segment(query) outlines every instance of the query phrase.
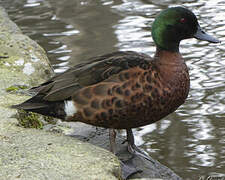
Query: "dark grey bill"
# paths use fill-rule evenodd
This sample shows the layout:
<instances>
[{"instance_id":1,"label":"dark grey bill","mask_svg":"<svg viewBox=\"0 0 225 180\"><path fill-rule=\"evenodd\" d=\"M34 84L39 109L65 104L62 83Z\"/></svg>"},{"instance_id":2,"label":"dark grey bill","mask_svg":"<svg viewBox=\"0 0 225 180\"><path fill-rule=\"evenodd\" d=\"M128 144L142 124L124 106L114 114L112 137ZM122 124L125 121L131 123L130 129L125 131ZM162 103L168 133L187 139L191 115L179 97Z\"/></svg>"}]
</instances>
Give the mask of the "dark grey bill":
<instances>
[{"instance_id":1,"label":"dark grey bill","mask_svg":"<svg viewBox=\"0 0 225 180\"><path fill-rule=\"evenodd\" d=\"M213 43L219 43L220 41L212 36L211 36L207 34L202 30L200 26L199 25L197 31L194 35L194 36L196 39L203 40Z\"/></svg>"}]
</instances>

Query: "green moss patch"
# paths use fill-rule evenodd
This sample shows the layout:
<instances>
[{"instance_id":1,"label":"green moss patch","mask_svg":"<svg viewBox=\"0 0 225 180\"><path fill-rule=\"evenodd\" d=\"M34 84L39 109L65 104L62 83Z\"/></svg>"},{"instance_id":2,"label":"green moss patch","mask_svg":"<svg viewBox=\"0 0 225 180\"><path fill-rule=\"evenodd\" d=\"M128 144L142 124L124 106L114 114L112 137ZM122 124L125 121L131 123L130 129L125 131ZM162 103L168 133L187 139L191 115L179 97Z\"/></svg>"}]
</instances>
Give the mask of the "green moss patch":
<instances>
[{"instance_id":1,"label":"green moss patch","mask_svg":"<svg viewBox=\"0 0 225 180\"><path fill-rule=\"evenodd\" d=\"M15 92L19 90L23 90L28 88L28 86L24 85L13 85L11 86L7 88L6 87L6 92Z\"/></svg>"},{"instance_id":2,"label":"green moss patch","mask_svg":"<svg viewBox=\"0 0 225 180\"><path fill-rule=\"evenodd\" d=\"M43 129L43 122L39 119L41 119L40 115L36 113L24 111L25 110L18 110L18 112L16 116L17 116L18 123L19 123L18 125L23 127L26 128L30 128Z\"/></svg>"}]
</instances>

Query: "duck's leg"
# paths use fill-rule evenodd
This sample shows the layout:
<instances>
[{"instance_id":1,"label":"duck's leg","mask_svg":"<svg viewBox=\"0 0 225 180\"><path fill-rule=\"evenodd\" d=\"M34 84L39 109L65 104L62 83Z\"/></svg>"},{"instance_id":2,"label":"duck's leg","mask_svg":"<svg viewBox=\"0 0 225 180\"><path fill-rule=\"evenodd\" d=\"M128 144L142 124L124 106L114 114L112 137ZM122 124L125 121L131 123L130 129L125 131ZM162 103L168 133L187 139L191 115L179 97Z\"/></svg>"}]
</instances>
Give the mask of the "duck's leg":
<instances>
[{"instance_id":1,"label":"duck's leg","mask_svg":"<svg viewBox=\"0 0 225 180\"><path fill-rule=\"evenodd\" d=\"M130 176L139 172L141 171L139 169L138 171L134 165L133 166L132 159L134 158L132 158L126 161L120 161L122 178L124 180L128 179ZM116 131L113 129L109 129L109 133L110 147L110 151L114 154L116 155L116 140L115 142L116 136Z\"/></svg>"},{"instance_id":2,"label":"duck's leg","mask_svg":"<svg viewBox=\"0 0 225 180\"><path fill-rule=\"evenodd\" d=\"M115 141L116 137L116 133L115 129L109 129L109 135L110 147L110 151L114 154L116 154L116 142Z\"/></svg>"},{"instance_id":3,"label":"duck's leg","mask_svg":"<svg viewBox=\"0 0 225 180\"><path fill-rule=\"evenodd\" d=\"M152 162L153 164L154 162L145 152L138 148L135 144L135 142L132 130L130 129L125 130L127 131L127 135L128 147L128 151L132 154L140 156Z\"/></svg>"}]
</instances>

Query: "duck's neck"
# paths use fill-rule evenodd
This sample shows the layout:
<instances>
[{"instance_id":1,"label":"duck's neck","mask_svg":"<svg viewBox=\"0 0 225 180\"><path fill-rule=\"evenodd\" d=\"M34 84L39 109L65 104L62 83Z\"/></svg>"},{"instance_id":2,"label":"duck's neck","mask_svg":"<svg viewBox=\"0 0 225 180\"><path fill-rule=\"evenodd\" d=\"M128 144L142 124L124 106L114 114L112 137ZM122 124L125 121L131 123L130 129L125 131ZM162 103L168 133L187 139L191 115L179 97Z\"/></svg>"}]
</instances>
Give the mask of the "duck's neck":
<instances>
[{"instance_id":1,"label":"duck's neck","mask_svg":"<svg viewBox=\"0 0 225 180\"><path fill-rule=\"evenodd\" d=\"M174 37L170 37L172 36L168 34L163 34L162 36L158 36L155 38L154 39L157 47L163 51L163 50L171 52L175 52L179 53L179 49L180 41L176 41Z\"/></svg>"},{"instance_id":2,"label":"duck's neck","mask_svg":"<svg viewBox=\"0 0 225 180\"><path fill-rule=\"evenodd\" d=\"M182 82L184 76L188 78L184 80L189 79L188 70L184 60L179 52L173 52L157 49L156 53L154 58L156 66L158 67L160 74L160 75L162 78L162 82L164 82L166 86L167 84L172 85L176 84L176 85Z\"/></svg>"},{"instance_id":3,"label":"duck's neck","mask_svg":"<svg viewBox=\"0 0 225 180\"><path fill-rule=\"evenodd\" d=\"M174 65L178 64L176 65L183 64L184 62L184 61L180 53L179 54L179 50L178 52L174 52L170 51L162 50L159 48L157 48L155 55L155 60L161 64L170 65Z\"/></svg>"}]
</instances>

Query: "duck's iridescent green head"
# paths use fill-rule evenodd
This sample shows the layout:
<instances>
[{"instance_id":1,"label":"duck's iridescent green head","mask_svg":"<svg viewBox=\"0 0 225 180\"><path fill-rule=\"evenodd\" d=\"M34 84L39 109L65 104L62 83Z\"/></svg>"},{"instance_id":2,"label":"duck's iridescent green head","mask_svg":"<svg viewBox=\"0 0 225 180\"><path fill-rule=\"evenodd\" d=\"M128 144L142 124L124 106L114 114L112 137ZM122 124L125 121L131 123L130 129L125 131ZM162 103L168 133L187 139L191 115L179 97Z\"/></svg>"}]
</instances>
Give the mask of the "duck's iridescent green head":
<instances>
[{"instance_id":1,"label":"duck's iridescent green head","mask_svg":"<svg viewBox=\"0 0 225 180\"><path fill-rule=\"evenodd\" d=\"M169 8L161 12L155 20L152 27L152 36L157 46L157 48L164 50L171 51L179 51L179 44L181 40L191 38L196 38L200 40L203 40L208 41L214 43L218 43L219 41L215 38L209 35L202 31L198 23L196 16L190 11L189 10L182 7L172 7L174 8Z\"/></svg>"}]
</instances>

